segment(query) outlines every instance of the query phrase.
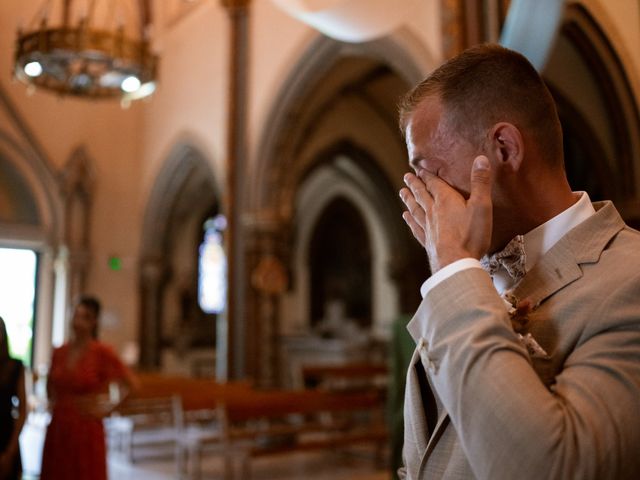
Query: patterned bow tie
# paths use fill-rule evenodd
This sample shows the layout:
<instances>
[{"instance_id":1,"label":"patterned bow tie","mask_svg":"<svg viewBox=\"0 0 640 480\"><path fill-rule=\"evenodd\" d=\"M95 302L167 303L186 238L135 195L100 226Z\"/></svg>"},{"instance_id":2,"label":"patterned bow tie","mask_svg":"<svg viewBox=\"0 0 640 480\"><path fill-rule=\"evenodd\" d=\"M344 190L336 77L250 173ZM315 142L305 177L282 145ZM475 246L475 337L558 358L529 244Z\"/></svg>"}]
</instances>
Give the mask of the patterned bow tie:
<instances>
[{"instance_id":1,"label":"patterned bow tie","mask_svg":"<svg viewBox=\"0 0 640 480\"><path fill-rule=\"evenodd\" d=\"M490 255L485 255L480 261L482 268L488 272L492 277L499 268L504 268L511 277L516 281L520 280L526 272L525 268L526 260L526 255L524 247L524 240L522 235L518 235L509 242L503 250L494 253Z\"/></svg>"}]
</instances>

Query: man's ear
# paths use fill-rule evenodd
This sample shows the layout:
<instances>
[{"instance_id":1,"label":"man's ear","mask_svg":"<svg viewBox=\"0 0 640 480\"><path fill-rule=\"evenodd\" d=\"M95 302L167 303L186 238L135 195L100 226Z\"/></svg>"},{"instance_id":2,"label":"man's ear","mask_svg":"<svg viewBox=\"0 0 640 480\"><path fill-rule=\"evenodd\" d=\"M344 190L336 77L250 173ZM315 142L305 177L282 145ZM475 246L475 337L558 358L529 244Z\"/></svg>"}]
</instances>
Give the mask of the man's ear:
<instances>
[{"instance_id":1,"label":"man's ear","mask_svg":"<svg viewBox=\"0 0 640 480\"><path fill-rule=\"evenodd\" d=\"M511 123L503 122L494 125L491 131L490 144L490 149L497 160L500 167L505 169L514 173L518 171L521 167L524 155L524 143L519 129Z\"/></svg>"}]
</instances>

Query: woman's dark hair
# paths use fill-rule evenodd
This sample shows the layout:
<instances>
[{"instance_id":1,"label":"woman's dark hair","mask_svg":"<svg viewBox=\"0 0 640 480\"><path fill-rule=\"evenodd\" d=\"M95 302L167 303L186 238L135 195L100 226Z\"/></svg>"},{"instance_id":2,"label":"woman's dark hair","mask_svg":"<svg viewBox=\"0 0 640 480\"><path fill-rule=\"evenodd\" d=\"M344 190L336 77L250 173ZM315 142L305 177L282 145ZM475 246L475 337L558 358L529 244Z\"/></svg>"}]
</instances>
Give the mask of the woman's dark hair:
<instances>
[{"instance_id":1,"label":"woman's dark hair","mask_svg":"<svg viewBox=\"0 0 640 480\"><path fill-rule=\"evenodd\" d=\"M79 298L78 304L83 306L89 310L93 314L95 321L94 328L92 332L92 335L95 340L98 336L98 321L101 310L101 304L99 300L95 297L87 295L84 295Z\"/></svg>"},{"instance_id":2,"label":"woman's dark hair","mask_svg":"<svg viewBox=\"0 0 640 480\"><path fill-rule=\"evenodd\" d=\"M9 358L9 354L8 337L6 327L4 320L0 316L0 360L6 360Z\"/></svg>"}]
</instances>

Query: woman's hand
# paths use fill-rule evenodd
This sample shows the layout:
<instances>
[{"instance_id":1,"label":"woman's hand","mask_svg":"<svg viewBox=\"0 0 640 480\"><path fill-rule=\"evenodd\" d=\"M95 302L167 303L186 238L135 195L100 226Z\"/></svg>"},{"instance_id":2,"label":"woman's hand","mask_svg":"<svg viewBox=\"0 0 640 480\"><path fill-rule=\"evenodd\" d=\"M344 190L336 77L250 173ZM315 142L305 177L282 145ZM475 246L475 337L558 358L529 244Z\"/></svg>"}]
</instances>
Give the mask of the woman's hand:
<instances>
[{"instance_id":1,"label":"woman's hand","mask_svg":"<svg viewBox=\"0 0 640 480\"><path fill-rule=\"evenodd\" d=\"M84 415L95 419L100 420L110 415L114 408L114 404L109 399L108 395L100 394L102 395L89 395L76 399L76 405L79 411Z\"/></svg>"}]
</instances>

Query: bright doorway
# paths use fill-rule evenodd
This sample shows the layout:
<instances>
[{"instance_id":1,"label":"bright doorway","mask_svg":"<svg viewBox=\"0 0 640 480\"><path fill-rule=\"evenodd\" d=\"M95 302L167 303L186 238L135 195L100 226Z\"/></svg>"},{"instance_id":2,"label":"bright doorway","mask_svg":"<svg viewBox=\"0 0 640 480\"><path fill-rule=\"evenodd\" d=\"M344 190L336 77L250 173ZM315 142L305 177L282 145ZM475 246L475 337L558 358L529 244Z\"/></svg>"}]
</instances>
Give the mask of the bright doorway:
<instances>
[{"instance_id":1,"label":"bright doorway","mask_svg":"<svg viewBox=\"0 0 640 480\"><path fill-rule=\"evenodd\" d=\"M15 358L20 359L26 366L31 366L35 318L35 296L38 262L38 256L36 252L28 249L0 248L0 316L4 319L9 339L10 355Z\"/></svg>"}]
</instances>

